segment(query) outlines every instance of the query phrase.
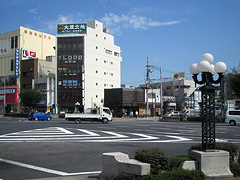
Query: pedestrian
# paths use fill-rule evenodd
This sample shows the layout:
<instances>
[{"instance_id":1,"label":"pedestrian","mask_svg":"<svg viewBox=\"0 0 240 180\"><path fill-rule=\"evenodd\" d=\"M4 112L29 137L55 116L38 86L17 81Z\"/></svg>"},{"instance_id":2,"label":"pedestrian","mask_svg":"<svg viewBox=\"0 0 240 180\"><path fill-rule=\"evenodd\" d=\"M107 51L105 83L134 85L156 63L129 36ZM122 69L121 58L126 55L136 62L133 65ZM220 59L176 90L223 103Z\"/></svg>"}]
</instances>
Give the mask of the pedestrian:
<instances>
[{"instance_id":1,"label":"pedestrian","mask_svg":"<svg viewBox=\"0 0 240 180\"><path fill-rule=\"evenodd\" d=\"M133 115L133 111L130 112L130 116L132 119Z\"/></svg>"},{"instance_id":2,"label":"pedestrian","mask_svg":"<svg viewBox=\"0 0 240 180\"><path fill-rule=\"evenodd\" d=\"M138 118L138 111L136 111L135 114L136 118Z\"/></svg>"}]
</instances>

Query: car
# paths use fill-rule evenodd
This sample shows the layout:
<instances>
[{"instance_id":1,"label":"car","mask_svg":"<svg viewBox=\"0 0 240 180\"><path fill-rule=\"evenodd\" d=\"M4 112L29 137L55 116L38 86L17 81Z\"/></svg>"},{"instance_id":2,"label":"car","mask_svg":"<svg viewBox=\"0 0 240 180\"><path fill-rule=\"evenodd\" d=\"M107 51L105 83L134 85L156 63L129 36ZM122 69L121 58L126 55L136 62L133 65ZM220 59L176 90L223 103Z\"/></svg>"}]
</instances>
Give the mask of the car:
<instances>
[{"instance_id":1,"label":"car","mask_svg":"<svg viewBox=\"0 0 240 180\"><path fill-rule=\"evenodd\" d=\"M225 122L230 124L230 126L234 126L238 124L240 124L240 110L228 110L226 113L226 117Z\"/></svg>"},{"instance_id":2,"label":"car","mask_svg":"<svg viewBox=\"0 0 240 180\"><path fill-rule=\"evenodd\" d=\"M169 111L171 112L167 112L166 114L163 115L166 117L174 116L173 115L173 111Z\"/></svg>"},{"instance_id":3,"label":"car","mask_svg":"<svg viewBox=\"0 0 240 180\"><path fill-rule=\"evenodd\" d=\"M189 116L190 113L189 110L182 110L184 111L180 111L180 116L182 117Z\"/></svg>"},{"instance_id":4,"label":"car","mask_svg":"<svg viewBox=\"0 0 240 180\"><path fill-rule=\"evenodd\" d=\"M52 118L52 116L43 112L30 112L28 116L28 119L31 120L36 120L34 121L42 120L46 120L50 121Z\"/></svg>"},{"instance_id":5,"label":"car","mask_svg":"<svg viewBox=\"0 0 240 180\"><path fill-rule=\"evenodd\" d=\"M173 111L173 116L179 116L179 114L180 116L179 111Z\"/></svg>"}]
</instances>

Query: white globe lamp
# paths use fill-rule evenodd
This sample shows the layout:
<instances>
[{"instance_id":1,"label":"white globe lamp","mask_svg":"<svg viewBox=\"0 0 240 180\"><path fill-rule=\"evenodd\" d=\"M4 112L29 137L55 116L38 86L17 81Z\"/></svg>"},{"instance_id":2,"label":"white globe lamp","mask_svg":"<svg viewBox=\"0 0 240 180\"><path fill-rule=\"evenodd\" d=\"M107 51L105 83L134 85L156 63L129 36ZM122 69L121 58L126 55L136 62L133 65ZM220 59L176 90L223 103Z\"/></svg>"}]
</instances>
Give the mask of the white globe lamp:
<instances>
[{"instance_id":1,"label":"white globe lamp","mask_svg":"<svg viewBox=\"0 0 240 180\"><path fill-rule=\"evenodd\" d=\"M226 72L227 68L226 64L223 62L220 62L216 63L216 64L214 68L217 74L218 73L222 73Z\"/></svg>"},{"instance_id":2,"label":"white globe lamp","mask_svg":"<svg viewBox=\"0 0 240 180\"><path fill-rule=\"evenodd\" d=\"M200 72L209 72L210 71L210 67L211 67L209 62L207 61L201 61L198 65L197 67Z\"/></svg>"},{"instance_id":3,"label":"white globe lamp","mask_svg":"<svg viewBox=\"0 0 240 180\"><path fill-rule=\"evenodd\" d=\"M196 75L197 75L201 72L198 70L198 65L199 64L195 63L190 66L190 70L191 74Z\"/></svg>"},{"instance_id":4,"label":"white globe lamp","mask_svg":"<svg viewBox=\"0 0 240 180\"><path fill-rule=\"evenodd\" d=\"M213 54L207 53L206 53L202 55L202 61L207 61L211 64L212 64L214 59L212 55Z\"/></svg>"}]
</instances>

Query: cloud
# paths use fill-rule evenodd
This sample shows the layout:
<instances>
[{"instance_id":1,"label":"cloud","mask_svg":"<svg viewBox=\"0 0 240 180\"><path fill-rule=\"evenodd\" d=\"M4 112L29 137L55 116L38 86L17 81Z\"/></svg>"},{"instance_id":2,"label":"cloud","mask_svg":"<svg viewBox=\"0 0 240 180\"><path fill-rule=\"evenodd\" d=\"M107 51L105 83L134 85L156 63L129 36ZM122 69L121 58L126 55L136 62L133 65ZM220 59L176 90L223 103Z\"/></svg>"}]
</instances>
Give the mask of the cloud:
<instances>
[{"instance_id":1,"label":"cloud","mask_svg":"<svg viewBox=\"0 0 240 180\"><path fill-rule=\"evenodd\" d=\"M80 14L73 14L75 15L70 15L66 16L64 15L60 15L56 18L58 19L53 20L49 20L44 22L44 28L40 31L47 32L52 34L56 34L57 29L57 25L60 24L65 24L76 23L80 21L76 19L79 19Z\"/></svg>"},{"instance_id":2,"label":"cloud","mask_svg":"<svg viewBox=\"0 0 240 180\"><path fill-rule=\"evenodd\" d=\"M37 8L33 8L28 10L30 11L28 12L35 14L39 13L38 12Z\"/></svg>"},{"instance_id":3,"label":"cloud","mask_svg":"<svg viewBox=\"0 0 240 180\"><path fill-rule=\"evenodd\" d=\"M111 14L105 14L103 18L101 18L101 20L104 24L106 27L111 28L111 31L113 34L112 29L115 31L121 27L138 30L145 30L149 29L153 27L157 27L164 26L172 25L184 22L182 21L168 21L162 22L158 21L154 21L150 18L144 17L146 16L136 15L132 14L132 15L123 14L121 15L117 15L113 13L109 13Z\"/></svg>"}]
</instances>

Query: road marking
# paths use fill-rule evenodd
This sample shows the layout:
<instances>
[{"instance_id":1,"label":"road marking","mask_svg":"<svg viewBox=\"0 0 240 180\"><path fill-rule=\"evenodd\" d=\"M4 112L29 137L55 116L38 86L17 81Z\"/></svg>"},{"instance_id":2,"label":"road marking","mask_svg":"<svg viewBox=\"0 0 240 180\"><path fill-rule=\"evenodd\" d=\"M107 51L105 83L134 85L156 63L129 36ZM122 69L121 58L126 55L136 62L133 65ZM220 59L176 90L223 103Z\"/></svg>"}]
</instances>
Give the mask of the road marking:
<instances>
[{"instance_id":1,"label":"road marking","mask_svg":"<svg viewBox=\"0 0 240 180\"><path fill-rule=\"evenodd\" d=\"M0 161L6 163L22 167L35 170L40 171L47 173L54 174L62 176L68 176L79 175L94 174L98 174L102 172L100 171L84 172L72 173L68 173L56 170L54 170L46 168L36 166L23 163L10 160L0 158Z\"/></svg>"},{"instance_id":2,"label":"road marking","mask_svg":"<svg viewBox=\"0 0 240 180\"><path fill-rule=\"evenodd\" d=\"M48 127L50 128L38 129L30 130L7 134L0 136L0 142L160 142L158 143L165 142L173 142L188 141L193 139L184 138L176 135L179 134L170 133L162 132L164 133L158 132L153 131L155 130L140 130L143 131L147 131L147 134L137 133L131 133L123 132L119 133L110 131L91 130L81 129L68 128L56 127Z\"/></svg>"}]
</instances>

